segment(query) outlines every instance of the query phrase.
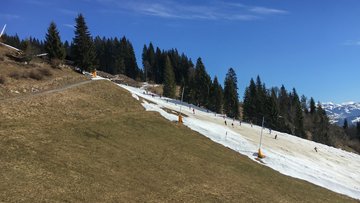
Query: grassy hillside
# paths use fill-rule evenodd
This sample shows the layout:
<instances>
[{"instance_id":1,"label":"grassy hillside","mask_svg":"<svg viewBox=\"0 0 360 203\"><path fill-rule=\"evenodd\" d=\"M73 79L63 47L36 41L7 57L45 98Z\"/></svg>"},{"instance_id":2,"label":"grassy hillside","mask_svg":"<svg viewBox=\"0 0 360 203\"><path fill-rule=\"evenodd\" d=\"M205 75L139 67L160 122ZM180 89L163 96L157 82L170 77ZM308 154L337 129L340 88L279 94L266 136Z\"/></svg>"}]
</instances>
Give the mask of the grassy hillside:
<instances>
[{"instance_id":1,"label":"grassy hillside","mask_svg":"<svg viewBox=\"0 0 360 203\"><path fill-rule=\"evenodd\" d=\"M60 87L81 81L86 80L86 77L73 71L70 67L66 66L51 65L42 59L34 57L30 63L18 62L11 56L16 56L17 54L6 47L0 46L0 100L11 97L16 97L44 91Z\"/></svg>"},{"instance_id":2,"label":"grassy hillside","mask_svg":"<svg viewBox=\"0 0 360 203\"><path fill-rule=\"evenodd\" d=\"M356 202L351 199L303 181L284 176L212 141L186 127L169 122L155 112L145 112L141 105L124 90L107 81L94 81L65 91L38 95L30 97L9 99L0 101L1 114L0 119L0 202L38 202L42 201L91 202L131 202L136 201L145 202L177 202L303 202Z\"/></svg>"}]
</instances>

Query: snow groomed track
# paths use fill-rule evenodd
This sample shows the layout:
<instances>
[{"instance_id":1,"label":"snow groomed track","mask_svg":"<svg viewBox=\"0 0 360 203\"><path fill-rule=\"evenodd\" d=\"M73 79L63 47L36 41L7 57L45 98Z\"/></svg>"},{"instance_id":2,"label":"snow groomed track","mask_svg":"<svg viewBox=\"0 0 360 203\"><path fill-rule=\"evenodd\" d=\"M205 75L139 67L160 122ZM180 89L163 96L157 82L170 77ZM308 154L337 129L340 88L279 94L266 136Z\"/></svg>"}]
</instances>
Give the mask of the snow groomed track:
<instances>
[{"instance_id":1,"label":"snow groomed track","mask_svg":"<svg viewBox=\"0 0 360 203\"><path fill-rule=\"evenodd\" d=\"M266 156L261 163L283 174L293 177L305 180L333 191L339 193L347 195L353 198L360 199L360 156L356 154L317 143L291 135L275 131L270 132L265 128L263 132L262 151ZM144 88L136 88L123 85L118 85L132 93L134 98L141 101L146 110L159 112L163 117L171 121L177 121L178 117L175 112L171 113L163 110L165 108L179 112L181 107L181 112L188 117L183 117L184 125L218 143L244 155L248 156L252 160L256 161L259 144L261 127L245 123L241 123L233 120L186 103L181 103L180 101L145 93ZM150 103L140 98L142 98L152 102ZM314 151L315 146L319 152ZM224 124L226 119L227 125ZM277 139L274 138L277 134Z\"/></svg>"}]
</instances>

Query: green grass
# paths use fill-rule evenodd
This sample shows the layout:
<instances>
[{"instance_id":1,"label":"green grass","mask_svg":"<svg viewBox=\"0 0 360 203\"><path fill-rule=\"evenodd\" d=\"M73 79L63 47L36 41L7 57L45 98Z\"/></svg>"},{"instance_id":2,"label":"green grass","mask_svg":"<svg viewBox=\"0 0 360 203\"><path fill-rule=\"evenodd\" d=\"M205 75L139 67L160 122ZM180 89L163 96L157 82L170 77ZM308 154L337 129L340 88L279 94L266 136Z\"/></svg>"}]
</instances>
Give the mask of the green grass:
<instances>
[{"instance_id":1,"label":"green grass","mask_svg":"<svg viewBox=\"0 0 360 203\"><path fill-rule=\"evenodd\" d=\"M142 106L124 90L106 81L97 81L86 85L56 93L31 97L25 100L0 101L1 114L0 119L0 202L39 202L43 201L82 202L254 202L356 202L350 198L332 192L304 181L284 176L206 138L188 128L166 120L156 113L144 111Z\"/></svg>"}]
</instances>

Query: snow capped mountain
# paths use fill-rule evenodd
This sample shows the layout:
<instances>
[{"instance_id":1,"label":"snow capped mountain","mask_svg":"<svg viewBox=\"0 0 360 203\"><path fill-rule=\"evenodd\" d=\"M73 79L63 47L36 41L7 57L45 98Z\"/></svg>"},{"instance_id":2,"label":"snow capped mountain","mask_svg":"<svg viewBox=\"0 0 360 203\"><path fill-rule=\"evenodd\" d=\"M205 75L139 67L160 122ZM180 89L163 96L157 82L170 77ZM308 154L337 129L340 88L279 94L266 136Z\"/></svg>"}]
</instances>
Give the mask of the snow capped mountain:
<instances>
[{"instance_id":1,"label":"snow capped mountain","mask_svg":"<svg viewBox=\"0 0 360 203\"><path fill-rule=\"evenodd\" d=\"M344 119L347 119L349 124L355 124L360 121L360 102L348 102L340 104L335 104L330 102L328 103L323 103L322 105L330 119L330 122L333 123L340 125L343 125Z\"/></svg>"}]
</instances>

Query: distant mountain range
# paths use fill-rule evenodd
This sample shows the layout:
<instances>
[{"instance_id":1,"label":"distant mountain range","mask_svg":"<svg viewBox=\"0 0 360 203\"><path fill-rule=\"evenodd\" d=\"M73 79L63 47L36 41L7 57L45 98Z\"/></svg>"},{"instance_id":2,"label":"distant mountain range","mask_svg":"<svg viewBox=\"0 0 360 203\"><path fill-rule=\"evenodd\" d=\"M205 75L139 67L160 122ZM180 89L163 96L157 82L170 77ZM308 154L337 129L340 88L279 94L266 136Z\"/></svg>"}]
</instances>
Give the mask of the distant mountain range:
<instances>
[{"instance_id":1,"label":"distant mountain range","mask_svg":"<svg viewBox=\"0 0 360 203\"><path fill-rule=\"evenodd\" d=\"M354 125L358 122L360 122L360 102L350 102L339 104L335 104L330 102L328 103L323 103L322 105L326 112L329 118L331 123L334 123L339 125L342 126L344 122L344 119L347 119L349 125L354 124Z\"/></svg>"}]
</instances>

